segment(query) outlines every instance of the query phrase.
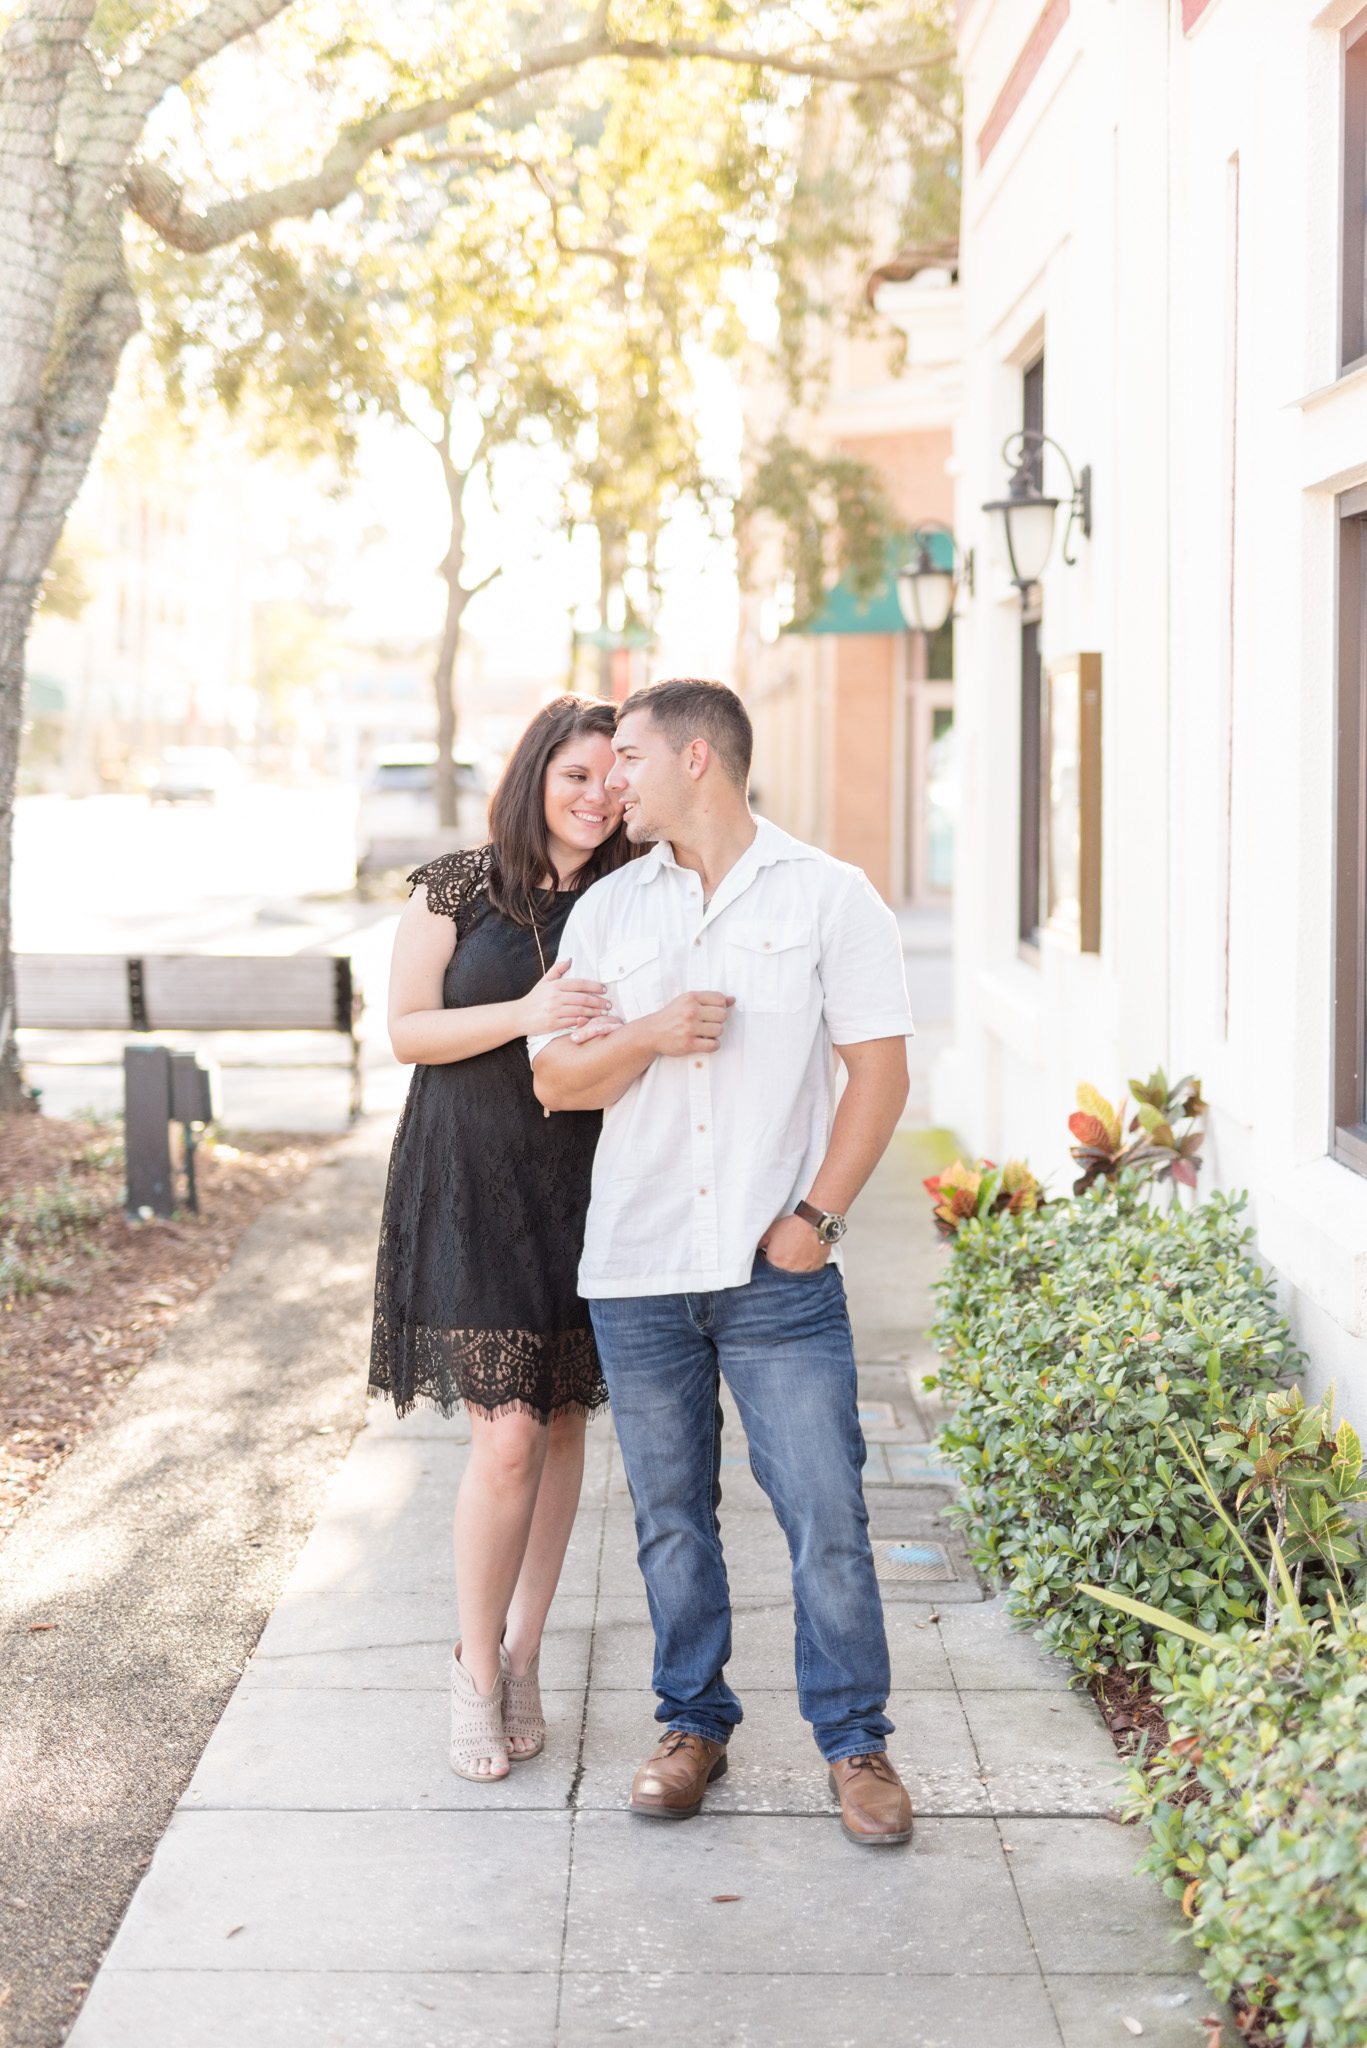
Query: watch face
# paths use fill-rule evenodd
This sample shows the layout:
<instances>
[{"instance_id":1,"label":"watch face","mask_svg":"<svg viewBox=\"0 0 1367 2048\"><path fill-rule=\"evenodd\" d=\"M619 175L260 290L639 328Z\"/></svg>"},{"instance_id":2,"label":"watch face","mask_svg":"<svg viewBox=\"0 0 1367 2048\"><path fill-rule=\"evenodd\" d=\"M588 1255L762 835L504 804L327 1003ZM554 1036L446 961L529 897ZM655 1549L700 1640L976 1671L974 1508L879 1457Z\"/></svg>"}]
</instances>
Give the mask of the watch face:
<instances>
[{"instance_id":1,"label":"watch face","mask_svg":"<svg viewBox=\"0 0 1367 2048\"><path fill-rule=\"evenodd\" d=\"M824 1215L822 1221L818 1226L818 1236L822 1242L831 1245L839 1241L846 1234L847 1222L843 1216L828 1213Z\"/></svg>"}]
</instances>

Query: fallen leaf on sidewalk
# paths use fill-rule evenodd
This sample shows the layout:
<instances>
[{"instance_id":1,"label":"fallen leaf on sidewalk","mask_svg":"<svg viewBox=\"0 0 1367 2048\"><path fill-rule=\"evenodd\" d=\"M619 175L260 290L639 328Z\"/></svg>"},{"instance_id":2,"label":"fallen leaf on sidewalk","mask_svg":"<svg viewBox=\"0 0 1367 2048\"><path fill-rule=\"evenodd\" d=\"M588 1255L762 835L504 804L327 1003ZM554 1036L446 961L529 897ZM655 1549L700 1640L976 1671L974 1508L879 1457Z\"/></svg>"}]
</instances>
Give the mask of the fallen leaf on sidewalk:
<instances>
[{"instance_id":1,"label":"fallen leaf on sidewalk","mask_svg":"<svg viewBox=\"0 0 1367 2048\"><path fill-rule=\"evenodd\" d=\"M7 1982L0 1986L0 2005L1 2007L10 1999L12 1986Z\"/></svg>"},{"instance_id":2,"label":"fallen leaf on sidewalk","mask_svg":"<svg viewBox=\"0 0 1367 2048\"><path fill-rule=\"evenodd\" d=\"M929 1623L939 1623L941 1618L938 1612L932 1612L927 1618Z\"/></svg>"},{"instance_id":3,"label":"fallen leaf on sidewalk","mask_svg":"<svg viewBox=\"0 0 1367 2048\"><path fill-rule=\"evenodd\" d=\"M435 2004L431 2002L420 2000L416 2001L421 2008L428 2010L436 2010Z\"/></svg>"},{"instance_id":4,"label":"fallen leaf on sidewalk","mask_svg":"<svg viewBox=\"0 0 1367 2048\"><path fill-rule=\"evenodd\" d=\"M1215 2015L1202 2016L1199 2023L1209 2029L1205 2048L1222 2048L1223 2034L1221 2019Z\"/></svg>"},{"instance_id":5,"label":"fallen leaf on sidewalk","mask_svg":"<svg viewBox=\"0 0 1367 2048\"><path fill-rule=\"evenodd\" d=\"M7 1901L10 1905L20 1910L32 1910L30 1904L17 1896L11 1895Z\"/></svg>"},{"instance_id":6,"label":"fallen leaf on sidewalk","mask_svg":"<svg viewBox=\"0 0 1367 2048\"><path fill-rule=\"evenodd\" d=\"M1182 1896L1181 1907L1184 1915L1190 1919L1195 1917L1193 1907L1195 1899L1199 1889L1199 1880L1192 1880L1186 1886Z\"/></svg>"},{"instance_id":7,"label":"fallen leaf on sidewalk","mask_svg":"<svg viewBox=\"0 0 1367 2048\"><path fill-rule=\"evenodd\" d=\"M1141 2022L1128 2015L1124 2015L1121 2022L1131 2035L1138 2036L1144 2034L1144 2028Z\"/></svg>"},{"instance_id":8,"label":"fallen leaf on sidewalk","mask_svg":"<svg viewBox=\"0 0 1367 2048\"><path fill-rule=\"evenodd\" d=\"M243 1930L245 1923L239 1923L228 1930L225 1939L231 1938Z\"/></svg>"},{"instance_id":9,"label":"fallen leaf on sidewalk","mask_svg":"<svg viewBox=\"0 0 1367 2048\"><path fill-rule=\"evenodd\" d=\"M741 1895L735 1894L721 1894L717 1895L713 1895L712 1903L726 1903L739 1902Z\"/></svg>"},{"instance_id":10,"label":"fallen leaf on sidewalk","mask_svg":"<svg viewBox=\"0 0 1367 2048\"><path fill-rule=\"evenodd\" d=\"M58 1625L53 1623L37 1623L29 1625L29 1632L44 1632L54 1630Z\"/></svg>"}]
</instances>

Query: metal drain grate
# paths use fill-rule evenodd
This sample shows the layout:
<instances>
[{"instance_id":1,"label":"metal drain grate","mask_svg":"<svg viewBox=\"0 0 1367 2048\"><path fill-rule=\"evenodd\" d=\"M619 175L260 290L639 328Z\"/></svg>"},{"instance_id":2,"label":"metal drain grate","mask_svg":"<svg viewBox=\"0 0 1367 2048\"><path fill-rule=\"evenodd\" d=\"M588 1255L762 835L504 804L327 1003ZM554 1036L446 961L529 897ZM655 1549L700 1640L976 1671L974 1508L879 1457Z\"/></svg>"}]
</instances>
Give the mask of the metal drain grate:
<instances>
[{"instance_id":1,"label":"metal drain grate","mask_svg":"<svg viewBox=\"0 0 1367 2048\"><path fill-rule=\"evenodd\" d=\"M945 1548L936 1542L909 1540L881 1540L874 1543L876 1575L880 1580L943 1581L955 1579L955 1575Z\"/></svg>"}]
</instances>

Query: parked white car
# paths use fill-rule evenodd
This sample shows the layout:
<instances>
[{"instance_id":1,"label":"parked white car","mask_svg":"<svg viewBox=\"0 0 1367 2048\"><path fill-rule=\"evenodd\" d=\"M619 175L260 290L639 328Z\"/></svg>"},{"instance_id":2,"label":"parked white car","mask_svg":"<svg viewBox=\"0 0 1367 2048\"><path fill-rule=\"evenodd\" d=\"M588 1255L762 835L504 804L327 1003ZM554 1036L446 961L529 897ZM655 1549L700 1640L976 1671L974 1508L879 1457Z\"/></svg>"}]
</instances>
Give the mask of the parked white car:
<instances>
[{"instance_id":1,"label":"parked white car","mask_svg":"<svg viewBox=\"0 0 1367 2048\"><path fill-rule=\"evenodd\" d=\"M222 793L239 788L247 778L242 764L223 746L172 746L163 749L157 765L146 774L148 796L151 803L203 802L213 804Z\"/></svg>"},{"instance_id":2,"label":"parked white car","mask_svg":"<svg viewBox=\"0 0 1367 2048\"><path fill-rule=\"evenodd\" d=\"M435 787L437 748L431 742L390 747L378 753L362 788L357 815L356 853L358 874L376 873L402 867L412 867L454 848L478 844L486 834L489 784L482 764L472 756L455 757L459 826L443 829L438 822Z\"/></svg>"}]
</instances>

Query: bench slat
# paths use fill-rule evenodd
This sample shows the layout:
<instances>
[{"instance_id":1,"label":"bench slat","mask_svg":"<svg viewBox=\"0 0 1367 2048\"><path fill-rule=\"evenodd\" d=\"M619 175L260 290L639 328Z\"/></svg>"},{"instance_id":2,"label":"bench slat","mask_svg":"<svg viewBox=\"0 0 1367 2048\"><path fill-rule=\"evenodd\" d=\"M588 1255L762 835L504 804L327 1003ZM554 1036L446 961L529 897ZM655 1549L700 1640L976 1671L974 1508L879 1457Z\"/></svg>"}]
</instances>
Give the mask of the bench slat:
<instances>
[{"instance_id":1,"label":"bench slat","mask_svg":"<svg viewBox=\"0 0 1367 2048\"><path fill-rule=\"evenodd\" d=\"M19 1027L46 1029L102 1029L127 1030L130 1025L127 960L122 956L22 954L15 956L16 1022Z\"/></svg>"},{"instance_id":2,"label":"bench slat","mask_svg":"<svg viewBox=\"0 0 1367 2048\"><path fill-rule=\"evenodd\" d=\"M328 955L265 956L258 958L201 955L159 956L144 956L143 980L149 1029L335 1029L335 961Z\"/></svg>"},{"instance_id":3,"label":"bench slat","mask_svg":"<svg viewBox=\"0 0 1367 2048\"><path fill-rule=\"evenodd\" d=\"M143 1019L135 1018L130 1003L130 961L121 955L16 955L16 1022L20 1027L42 1029L189 1030L350 1030L350 963L331 955L252 956L140 955Z\"/></svg>"}]
</instances>

